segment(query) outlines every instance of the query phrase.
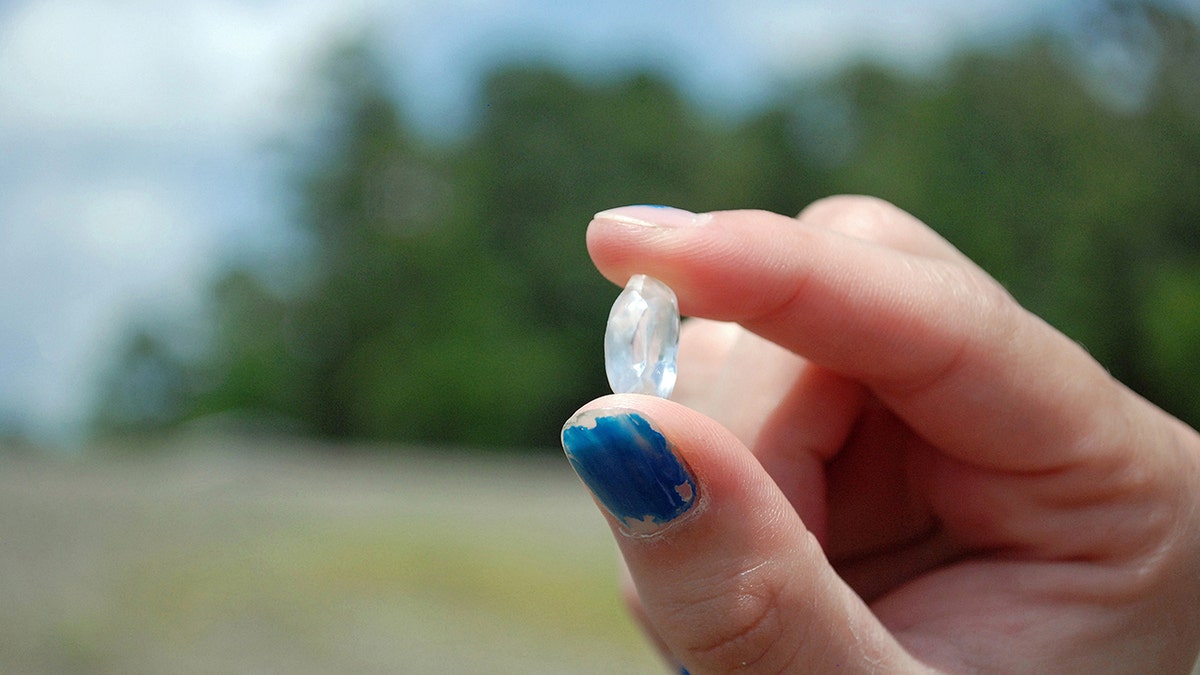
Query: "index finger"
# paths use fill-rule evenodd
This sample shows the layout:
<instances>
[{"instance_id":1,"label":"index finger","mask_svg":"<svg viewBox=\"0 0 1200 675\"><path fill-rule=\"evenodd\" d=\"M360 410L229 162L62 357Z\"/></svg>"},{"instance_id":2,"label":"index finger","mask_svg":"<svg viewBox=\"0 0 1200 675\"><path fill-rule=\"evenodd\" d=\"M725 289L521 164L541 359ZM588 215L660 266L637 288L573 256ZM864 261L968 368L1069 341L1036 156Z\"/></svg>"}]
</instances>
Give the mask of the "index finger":
<instances>
[{"instance_id":1,"label":"index finger","mask_svg":"<svg viewBox=\"0 0 1200 675\"><path fill-rule=\"evenodd\" d=\"M600 272L620 285L635 272L655 276L675 289L683 314L740 323L746 328L826 368L862 382L925 439L969 462L1002 470L1045 471L1063 467L1117 445L1125 433L1131 396L1077 345L1019 306L999 284L960 255L923 255L917 248L850 236L819 223L819 212L800 220L767 212L735 211L696 215L672 209L631 207L598 213L588 230L588 248ZM892 206L896 220L913 218Z\"/></svg>"}]
</instances>

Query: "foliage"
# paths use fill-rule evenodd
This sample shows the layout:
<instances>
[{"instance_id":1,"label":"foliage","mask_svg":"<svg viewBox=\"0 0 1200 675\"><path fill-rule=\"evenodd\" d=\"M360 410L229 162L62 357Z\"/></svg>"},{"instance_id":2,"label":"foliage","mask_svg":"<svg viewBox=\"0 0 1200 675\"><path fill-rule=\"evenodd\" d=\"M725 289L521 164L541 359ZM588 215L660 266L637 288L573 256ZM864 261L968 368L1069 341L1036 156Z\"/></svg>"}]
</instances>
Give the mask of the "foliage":
<instances>
[{"instance_id":1,"label":"foliage","mask_svg":"<svg viewBox=\"0 0 1200 675\"><path fill-rule=\"evenodd\" d=\"M1200 423L1200 404L1184 382L1197 382L1195 318L1200 306L1182 301L1196 296L1194 283L1200 262L1200 120L1196 83L1200 81L1200 29L1187 20L1146 8L1135 17L1153 23L1156 48L1142 103L1134 110L1104 104L1072 68L1091 49L1121 49L1135 54L1149 50L1142 43L1090 44L1102 37L1085 35L1071 46L1038 39L1007 55L964 54L935 82L913 83L865 66L834 83L857 115L859 148L834 174L838 189L882 195L921 217L1007 285L1019 301L1080 342L1117 377L1194 424Z\"/></svg>"},{"instance_id":2,"label":"foliage","mask_svg":"<svg viewBox=\"0 0 1200 675\"><path fill-rule=\"evenodd\" d=\"M1191 387L1200 379L1200 189L1200 31L1193 20L1150 5L1115 5L1073 33L1036 37L1002 52L965 52L936 75L903 74L865 63L821 83L801 83L755 115L734 121L708 118L663 78L641 72L615 81L579 81L552 67L515 66L498 69L483 82L476 128L453 144L429 145L404 119L384 69L364 44L342 50L329 62L329 123L312 155L297 154L297 225L312 243L310 258L293 262L291 292L271 291L255 269L233 269L214 286L214 343L206 358L189 362L166 358L152 336L138 335L115 370L100 418L104 428L149 428L226 412L294 421L318 435L492 446L552 445L559 421L581 402L605 391L599 341L614 290L590 266L582 240L590 213L622 203L664 203L700 210L749 207L792 213L830 191L878 194L919 215L1004 282L1018 299L1082 343L1117 376L1192 424L1200 423L1200 404ZM1115 49L1147 64L1132 104L1094 64Z\"/></svg>"}]
</instances>

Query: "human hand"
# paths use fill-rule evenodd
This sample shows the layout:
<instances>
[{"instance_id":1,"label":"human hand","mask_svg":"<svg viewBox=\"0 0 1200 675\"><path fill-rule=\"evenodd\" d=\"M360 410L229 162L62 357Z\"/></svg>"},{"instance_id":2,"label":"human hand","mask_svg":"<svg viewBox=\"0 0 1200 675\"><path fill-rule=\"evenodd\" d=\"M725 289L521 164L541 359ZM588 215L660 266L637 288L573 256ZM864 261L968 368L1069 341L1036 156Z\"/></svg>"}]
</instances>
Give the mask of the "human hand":
<instances>
[{"instance_id":1,"label":"human hand","mask_svg":"<svg viewBox=\"0 0 1200 675\"><path fill-rule=\"evenodd\" d=\"M660 278L676 291L685 322L675 401L632 395L605 396L585 406L563 429L567 455L601 503L627 565L633 609L667 656L693 673L868 672L1188 672L1200 643L1200 436L1117 383L1077 345L1017 305L995 281L913 217L877 199L841 196L816 203L795 219L762 212L726 212L697 216L672 209L629 207L599 214L588 230L588 248L600 272L619 285L638 272Z\"/></svg>"}]
</instances>

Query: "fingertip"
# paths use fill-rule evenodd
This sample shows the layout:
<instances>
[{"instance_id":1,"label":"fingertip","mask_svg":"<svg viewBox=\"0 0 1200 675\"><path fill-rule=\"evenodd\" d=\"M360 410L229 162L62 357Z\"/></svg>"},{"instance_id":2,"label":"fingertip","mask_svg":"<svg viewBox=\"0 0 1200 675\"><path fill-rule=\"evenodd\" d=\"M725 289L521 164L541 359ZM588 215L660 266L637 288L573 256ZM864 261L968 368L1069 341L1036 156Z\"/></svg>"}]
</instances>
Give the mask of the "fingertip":
<instances>
[{"instance_id":1,"label":"fingertip","mask_svg":"<svg viewBox=\"0 0 1200 675\"><path fill-rule=\"evenodd\" d=\"M700 501L697 480L687 463L678 453L675 445L652 418L636 408L601 406L582 409L567 422L562 431L562 446L573 468L622 532L637 536L654 535L682 520L694 510Z\"/></svg>"},{"instance_id":2,"label":"fingertip","mask_svg":"<svg viewBox=\"0 0 1200 675\"><path fill-rule=\"evenodd\" d=\"M794 250L806 248L806 237L793 218L763 211L742 210L705 213L701 225L687 227L657 223L653 225L634 224L628 219L606 217L593 220L588 227L587 242L589 253L598 270L613 283L621 285L633 274L649 274L676 290L682 314L726 321L736 321L762 313L787 299L791 289L776 273L788 267ZM741 291L746 286L754 286L757 292L750 296ZM654 217L654 212L638 211L644 217ZM765 241L773 242L770 246L760 246Z\"/></svg>"},{"instance_id":3,"label":"fingertip","mask_svg":"<svg viewBox=\"0 0 1200 675\"><path fill-rule=\"evenodd\" d=\"M667 653L704 672L725 672L751 661L760 669L746 672L781 672L798 663L824 666L851 662L860 656L864 640L880 647L872 652L900 649L831 568L817 541L775 483L749 451L730 431L703 415L682 405L653 397L627 394L602 397L584 406L567 424L563 442L571 462L605 510L637 593L629 599L642 609L651 635L660 637ZM844 630L848 622L860 627L858 634Z\"/></svg>"},{"instance_id":4,"label":"fingertip","mask_svg":"<svg viewBox=\"0 0 1200 675\"><path fill-rule=\"evenodd\" d=\"M671 207L638 205L609 209L595 214L588 227L586 235L587 249L598 269L611 281L620 285L633 273L650 273L638 268L648 241L667 247L678 244L677 230L695 229L712 221L711 214L699 214Z\"/></svg>"}]
</instances>

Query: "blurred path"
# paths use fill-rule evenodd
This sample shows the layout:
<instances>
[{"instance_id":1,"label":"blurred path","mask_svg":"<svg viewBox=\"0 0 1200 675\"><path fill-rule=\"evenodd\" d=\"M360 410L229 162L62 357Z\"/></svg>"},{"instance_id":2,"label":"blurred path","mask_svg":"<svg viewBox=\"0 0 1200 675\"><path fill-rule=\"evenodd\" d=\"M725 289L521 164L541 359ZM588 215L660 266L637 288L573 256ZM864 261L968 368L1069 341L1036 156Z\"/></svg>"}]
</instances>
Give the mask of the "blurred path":
<instances>
[{"instance_id":1,"label":"blurred path","mask_svg":"<svg viewBox=\"0 0 1200 675\"><path fill-rule=\"evenodd\" d=\"M600 517L560 457L438 456L430 453L350 454L311 444L298 447L280 442L187 440L164 452L137 452L69 460L0 453L0 672L41 673L580 673L657 672L656 660L623 616L612 579L613 551Z\"/></svg>"}]
</instances>

